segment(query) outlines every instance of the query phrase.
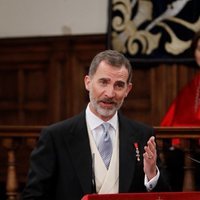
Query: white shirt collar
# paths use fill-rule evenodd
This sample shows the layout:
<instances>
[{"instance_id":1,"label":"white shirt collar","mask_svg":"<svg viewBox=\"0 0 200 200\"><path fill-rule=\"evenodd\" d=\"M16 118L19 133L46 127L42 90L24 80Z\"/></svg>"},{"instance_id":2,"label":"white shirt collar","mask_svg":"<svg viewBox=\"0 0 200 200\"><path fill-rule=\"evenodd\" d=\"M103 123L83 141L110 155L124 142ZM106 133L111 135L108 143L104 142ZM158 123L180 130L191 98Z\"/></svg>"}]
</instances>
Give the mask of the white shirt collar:
<instances>
[{"instance_id":1,"label":"white shirt collar","mask_svg":"<svg viewBox=\"0 0 200 200\"><path fill-rule=\"evenodd\" d=\"M104 121L98 117L90 110L89 105L88 103L86 110L86 119L87 123L89 126L91 130L93 130L102 124ZM117 111L114 116L108 121L106 122L109 122L115 130L116 132L118 124L118 120Z\"/></svg>"}]
</instances>

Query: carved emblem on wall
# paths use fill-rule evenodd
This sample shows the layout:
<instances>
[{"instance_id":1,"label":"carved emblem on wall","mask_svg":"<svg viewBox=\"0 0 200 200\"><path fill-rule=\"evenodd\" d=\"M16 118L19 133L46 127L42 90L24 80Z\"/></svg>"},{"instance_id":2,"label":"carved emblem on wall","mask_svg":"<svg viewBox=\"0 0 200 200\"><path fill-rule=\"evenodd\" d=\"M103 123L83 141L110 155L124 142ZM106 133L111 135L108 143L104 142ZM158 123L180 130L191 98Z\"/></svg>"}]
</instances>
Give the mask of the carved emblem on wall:
<instances>
[{"instance_id":1,"label":"carved emblem on wall","mask_svg":"<svg viewBox=\"0 0 200 200\"><path fill-rule=\"evenodd\" d=\"M125 54L131 58L142 58L146 57L155 59L182 58L187 54L187 50L189 50L193 36L200 28L200 0L162 0L162 2L157 0L110 0L110 8L109 29L108 33L110 44L109 42L109 47Z\"/></svg>"}]
</instances>

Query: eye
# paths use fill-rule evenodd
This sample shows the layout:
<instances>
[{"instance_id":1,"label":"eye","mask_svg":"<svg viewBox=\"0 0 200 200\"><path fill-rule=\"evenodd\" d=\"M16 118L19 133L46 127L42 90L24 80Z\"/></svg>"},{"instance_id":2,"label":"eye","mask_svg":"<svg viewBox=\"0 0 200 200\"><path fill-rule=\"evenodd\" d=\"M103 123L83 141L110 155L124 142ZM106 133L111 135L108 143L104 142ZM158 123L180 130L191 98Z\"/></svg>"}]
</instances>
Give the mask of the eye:
<instances>
[{"instance_id":1,"label":"eye","mask_svg":"<svg viewBox=\"0 0 200 200\"><path fill-rule=\"evenodd\" d=\"M104 86L107 85L108 81L105 79L101 79L100 78L99 83Z\"/></svg>"},{"instance_id":2,"label":"eye","mask_svg":"<svg viewBox=\"0 0 200 200\"><path fill-rule=\"evenodd\" d=\"M114 89L119 89L119 90L124 88L125 86L125 82L119 81L117 82L116 82L114 86L116 88Z\"/></svg>"}]
</instances>

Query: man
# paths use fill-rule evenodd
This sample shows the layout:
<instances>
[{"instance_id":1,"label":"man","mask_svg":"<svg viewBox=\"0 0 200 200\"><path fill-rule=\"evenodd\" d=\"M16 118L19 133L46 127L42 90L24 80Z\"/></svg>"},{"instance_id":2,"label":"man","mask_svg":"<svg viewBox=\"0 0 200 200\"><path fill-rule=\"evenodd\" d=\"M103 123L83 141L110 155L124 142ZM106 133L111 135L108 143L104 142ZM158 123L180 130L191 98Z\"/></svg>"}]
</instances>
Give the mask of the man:
<instances>
[{"instance_id":1,"label":"man","mask_svg":"<svg viewBox=\"0 0 200 200\"><path fill-rule=\"evenodd\" d=\"M132 121L126 118L118 111L132 87L132 68L128 60L121 54L115 51L107 50L96 55L91 64L89 71L89 75L85 76L85 86L89 93L90 101L86 109L77 116L47 127L43 130L37 146L32 153L28 181L23 194L23 200L54 200L80 200L84 195L96 192L100 194L105 193L137 192L154 191L165 191L169 189L164 182L156 163L157 157L156 146L153 129L137 122ZM104 142L109 151L104 164L101 147ZM108 130L104 132L104 126L105 122L108 126ZM108 139L100 139L104 133Z\"/></svg>"}]
</instances>

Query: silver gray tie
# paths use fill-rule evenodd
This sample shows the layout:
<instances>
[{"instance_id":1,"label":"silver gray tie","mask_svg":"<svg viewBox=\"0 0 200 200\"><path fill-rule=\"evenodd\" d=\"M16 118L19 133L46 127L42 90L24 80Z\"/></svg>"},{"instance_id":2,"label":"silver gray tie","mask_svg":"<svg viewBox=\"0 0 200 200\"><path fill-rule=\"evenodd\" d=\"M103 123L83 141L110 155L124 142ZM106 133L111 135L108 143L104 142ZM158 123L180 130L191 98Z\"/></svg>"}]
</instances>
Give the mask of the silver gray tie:
<instances>
[{"instance_id":1,"label":"silver gray tie","mask_svg":"<svg viewBox=\"0 0 200 200\"><path fill-rule=\"evenodd\" d=\"M112 154L112 142L108 131L110 126L110 124L108 123L104 123L101 125L103 128L103 133L99 143L98 149L101 156L104 162L107 169L108 169L110 162Z\"/></svg>"}]
</instances>

